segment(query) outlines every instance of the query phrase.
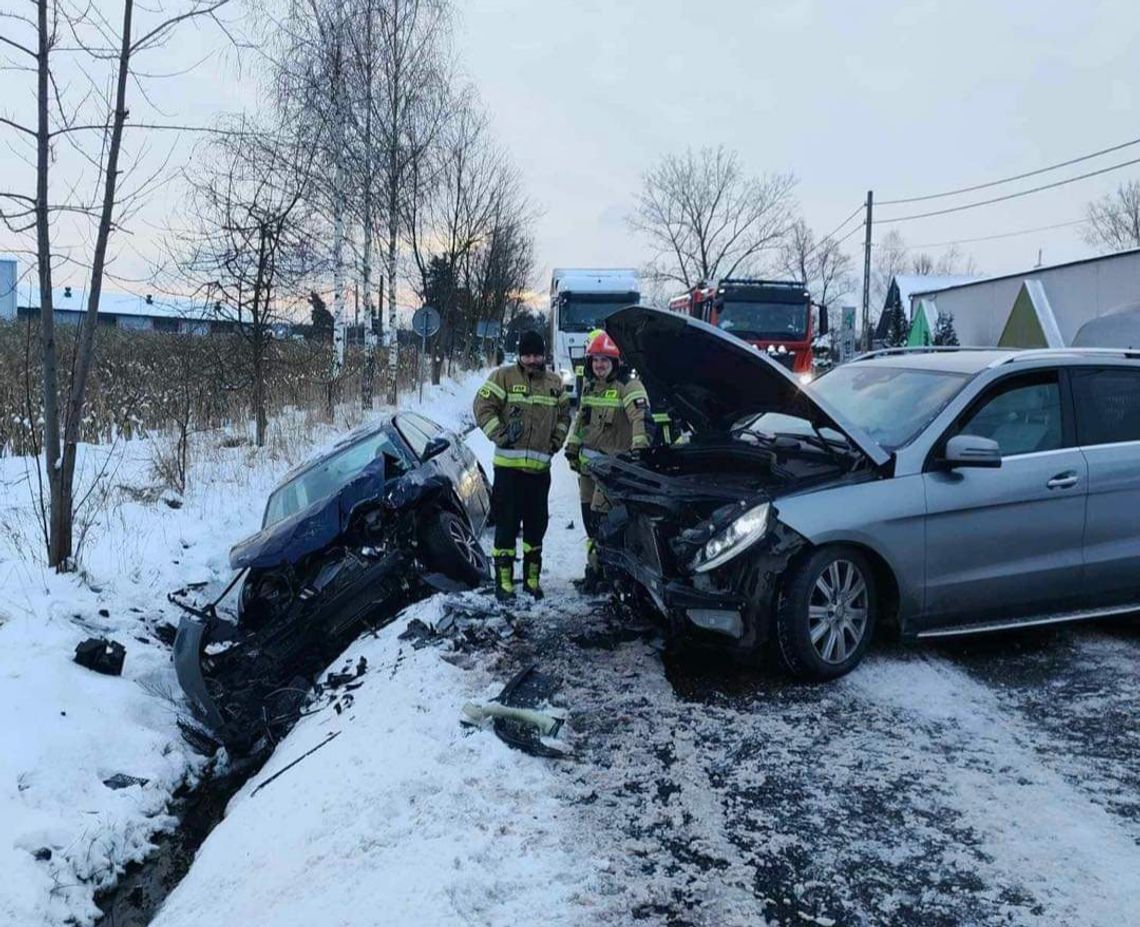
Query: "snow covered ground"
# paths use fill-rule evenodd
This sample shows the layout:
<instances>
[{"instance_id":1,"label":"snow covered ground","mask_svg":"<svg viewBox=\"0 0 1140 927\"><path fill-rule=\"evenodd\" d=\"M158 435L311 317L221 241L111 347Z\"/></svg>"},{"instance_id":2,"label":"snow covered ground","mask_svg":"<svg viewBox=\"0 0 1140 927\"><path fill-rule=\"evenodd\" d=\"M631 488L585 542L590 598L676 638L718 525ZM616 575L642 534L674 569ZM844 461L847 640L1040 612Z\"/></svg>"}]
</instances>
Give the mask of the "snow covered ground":
<instances>
[{"instance_id":1,"label":"snow covered ground","mask_svg":"<svg viewBox=\"0 0 1140 927\"><path fill-rule=\"evenodd\" d=\"M569 582L584 566L575 478L559 458L554 470L544 603L501 611L482 593L434 597L410 608L391 625L354 643L333 668L368 660L361 687L305 718L233 800L190 871L153 921L159 927L228 923L256 926L469 924L936 925L1112 925L1140 923L1140 626L1127 622L1044 630L936 646L877 645L858 671L830 686L795 685L774 672L664 658L655 634L576 594ZM133 575L111 551L86 583L0 563L0 576L34 575L0 632L0 705L19 705L21 745L1 762L0 917L17 924L61 923L68 914L81 919L91 886L66 886L84 872L79 848L95 834L112 835L118 856L159 826L171 785L198 769L173 730L171 704L153 694L161 680L173 685L164 648L139 644L128 656L126 680L104 680L69 664L70 646L87 633L70 615L96 622L100 601L120 603L103 622L134 629L173 583L225 574L225 551L258 515L273 469L195 496L171 517L152 505L150 517L167 526L133 542L147 566ZM556 685L548 703L569 715L559 738L573 753L565 760L539 759L509 748L490 731L460 726L462 705L491 699L519 668L533 663ZM191 534L182 519L209 497L224 525ZM443 421L466 408L474 383L462 395L430 403L424 411ZM153 778L146 787L109 791L100 778L117 771ZM82 714L83 735L68 734L56 708ZM425 644L412 630L457 622ZM490 449L477 431L468 439L485 461ZM97 744L100 733L123 746L117 755ZM49 862L33 859L38 846L58 848ZM43 582L67 605L46 605Z\"/></svg>"},{"instance_id":2,"label":"snow covered ground","mask_svg":"<svg viewBox=\"0 0 1140 927\"><path fill-rule=\"evenodd\" d=\"M285 470L339 435L343 428L307 427L299 414L274 421L267 449L259 451L216 434L197 436L186 498L177 501L162 493L152 472L153 443L133 440L111 448L83 448L83 482L102 471L106 497L82 550L80 573L59 576L43 567L32 499L35 476L25 459L0 459L0 727L0 925L89 924L100 914L92 902L96 891L112 884L125 865L146 855L154 835L173 825L166 812L173 792L199 775L204 761L188 749L175 725L182 703L167 647L156 635L156 626L179 618L164 596L191 581L223 582L229 575L229 546L258 528L267 493ZM423 409L439 421L457 427L470 417L470 399L482 375L427 390ZM75 645L89 636L114 638L126 646L123 677L102 676L72 663ZM119 773L146 782L116 789L103 784ZM164 500L183 503L172 509Z\"/></svg>"}]
</instances>

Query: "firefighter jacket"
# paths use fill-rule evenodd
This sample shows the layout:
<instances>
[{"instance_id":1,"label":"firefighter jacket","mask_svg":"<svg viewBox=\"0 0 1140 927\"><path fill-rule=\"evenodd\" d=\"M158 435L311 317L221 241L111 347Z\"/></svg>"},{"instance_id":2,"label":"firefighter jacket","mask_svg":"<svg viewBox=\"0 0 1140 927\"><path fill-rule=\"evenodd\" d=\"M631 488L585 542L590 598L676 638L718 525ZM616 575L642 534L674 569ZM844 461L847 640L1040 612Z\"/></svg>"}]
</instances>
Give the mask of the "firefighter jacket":
<instances>
[{"instance_id":1,"label":"firefighter jacket","mask_svg":"<svg viewBox=\"0 0 1140 927\"><path fill-rule=\"evenodd\" d=\"M647 392L638 380L617 375L603 380L595 378L584 383L579 411L573 425L568 442L568 453L575 456L583 448L609 453L617 453L649 447L646 425L649 408Z\"/></svg>"},{"instance_id":2,"label":"firefighter jacket","mask_svg":"<svg viewBox=\"0 0 1140 927\"><path fill-rule=\"evenodd\" d=\"M567 435L570 417L569 400L559 376L549 371L530 372L520 363L496 368L478 391L473 404L473 411L477 424L495 445L493 466L536 472L548 472L552 455L562 447Z\"/></svg>"}]
</instances>

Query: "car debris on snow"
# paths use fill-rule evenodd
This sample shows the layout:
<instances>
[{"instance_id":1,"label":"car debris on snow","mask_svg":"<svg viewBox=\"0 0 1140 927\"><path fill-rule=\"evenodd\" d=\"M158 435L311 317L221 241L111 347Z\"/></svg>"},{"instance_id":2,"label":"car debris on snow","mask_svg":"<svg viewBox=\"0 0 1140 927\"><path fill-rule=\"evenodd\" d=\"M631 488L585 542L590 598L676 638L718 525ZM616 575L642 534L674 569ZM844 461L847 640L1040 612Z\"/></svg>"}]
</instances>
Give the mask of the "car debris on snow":
<instances>
[{"instance_id":1,"label":"car debris on snow","mask_svg":"<svg viewBox=\"0 0 1140 927\"><path fill-rule=\"evenodd\" d=\"M122 672L126 652L124 646L116 641L93 637L82 641L75 649L74 662L81 666L104 675L119 676Z\"/></svg>"}]
</instances>

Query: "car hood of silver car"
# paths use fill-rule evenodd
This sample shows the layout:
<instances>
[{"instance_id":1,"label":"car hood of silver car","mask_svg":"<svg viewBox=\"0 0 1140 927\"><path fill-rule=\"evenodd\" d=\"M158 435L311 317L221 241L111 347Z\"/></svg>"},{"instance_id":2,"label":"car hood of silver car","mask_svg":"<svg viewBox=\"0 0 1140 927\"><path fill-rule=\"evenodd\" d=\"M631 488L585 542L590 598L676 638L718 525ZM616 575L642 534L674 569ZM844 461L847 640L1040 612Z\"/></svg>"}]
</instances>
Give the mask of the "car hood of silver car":
<instances>
[{"instance_id":1,"label":"car hood of silver car","mask_svg":"<svg viewBox=\"0 0 1140 927\"><path fill-rule=\"evenodd\" d=\"M666 396L672 412L700 433L728 432L733 424L750 415L771 412L795 416L839 432L875 466L883 466L890 461L890 454L860 428L849 422L821 398L804 389L795 375L770 359L757 348L709 324L678 313L634 305L612 314L604 325L621 350L623 363L634 369L656 403Z\"/></svg>"}]
</instances>

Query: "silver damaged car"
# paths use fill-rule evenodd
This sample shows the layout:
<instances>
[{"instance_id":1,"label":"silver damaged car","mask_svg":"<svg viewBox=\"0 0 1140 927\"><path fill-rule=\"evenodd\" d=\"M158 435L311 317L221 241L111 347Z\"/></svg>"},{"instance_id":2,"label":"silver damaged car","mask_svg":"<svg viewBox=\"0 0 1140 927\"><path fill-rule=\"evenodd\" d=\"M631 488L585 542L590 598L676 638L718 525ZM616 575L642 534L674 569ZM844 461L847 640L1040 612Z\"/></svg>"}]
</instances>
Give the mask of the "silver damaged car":
<instances>
[{"instance_id":1,"label":"silver damaged car","mask_svg":"<svg viewBox=\"0 0 1140 927\"><path fill-rule=\"evenodd\" d=\"M877 627L895 626L905 639L933 637L1113 615L1140 609L1140 351L895 350L869 355L829 372L808 386L747 344L699 321L666 311L631 306L608 318L606 327L654 397L667 397L671 415L685 424L690 440L637 454L593 457L589 465L613 505L599 538L599 555L621 594L664 619L678 644L726 646L748 653L773 645L792 674L819 679L836 678L859 664Z\"/></svg>"}]
</instances>

